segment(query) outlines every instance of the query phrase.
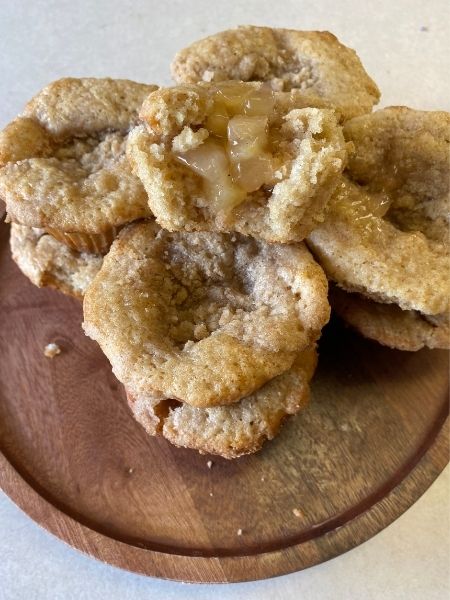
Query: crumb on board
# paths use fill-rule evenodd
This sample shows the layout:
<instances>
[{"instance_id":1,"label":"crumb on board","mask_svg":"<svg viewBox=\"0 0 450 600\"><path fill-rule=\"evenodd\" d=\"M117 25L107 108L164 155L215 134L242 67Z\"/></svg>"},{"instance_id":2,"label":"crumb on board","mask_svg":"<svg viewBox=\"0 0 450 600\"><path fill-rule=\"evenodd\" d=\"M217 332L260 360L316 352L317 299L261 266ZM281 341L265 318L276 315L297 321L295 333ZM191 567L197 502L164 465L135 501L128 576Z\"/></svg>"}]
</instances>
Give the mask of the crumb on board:
<instances>
[{"instance_id":1,"label":"crumb on board","mask_svg":"<svg viewBox=\"0 0 450 600\"><path fill-rule=\"evenodd\" d=\"M208 459L207 464L208 469L211 469L212 467L213 463L210 459L209 461Z\"/></svg>"},{"instance_id":2,"label":"crumb on board","mask_svg":"<svg viewBox=\"0 0 450 600\"><path fill-rule=\"evenodd\" d=\"M264 482L265 480L264 476L261 477L261 482Z\"/></svg>"},{"instance_id":3,"label":"crumb on board","mask_svg":"<svg viewBox=\"0 0 450 600\"><path fill-rule=\"evenodd\" d=\"M300 509L296 508L292 509L292 511L294 515L294 516L299 518L302 517L302 513Z\"/></svg>"},{"instance_id":4,"label":"crumb on board","mask_svg":"<svg viewBox=\"0 0 450 600\"><path fill-rule=\"evenodd\" d=\"M240 536L242 535L243 531L240 527L237 531L237 535Z\"/></svg>"},{"instance_id":5,"label":"crumb on board","mask_svg":"<svg viewBox=\"0 0 450 600\"><path fill-rule=\"evenodd\" d=\"M213 492L211 492L209 493L210 497L213 497Z\"/></svg>"},{"instance_id":6,"label":"crumb on board","mask_svg":"<svg viewBox=\"0 0 450 600\"><path fill-rule=\"evenodd\" d=\"M128 473L131 475L133 473L134 469L130 467L128 470Z\"/></svg>"},{"instance_id":7,"label":"crumb on board","mask_svg":"<svg viewBox=\"0 0 450 600\"><path fill-rule=\"evenodd\" d=\"M48 358L53 358L61 353L61 348L55 343L50 343L45 346L44 351L44 356Z\"/></svg>"}]
</instances>

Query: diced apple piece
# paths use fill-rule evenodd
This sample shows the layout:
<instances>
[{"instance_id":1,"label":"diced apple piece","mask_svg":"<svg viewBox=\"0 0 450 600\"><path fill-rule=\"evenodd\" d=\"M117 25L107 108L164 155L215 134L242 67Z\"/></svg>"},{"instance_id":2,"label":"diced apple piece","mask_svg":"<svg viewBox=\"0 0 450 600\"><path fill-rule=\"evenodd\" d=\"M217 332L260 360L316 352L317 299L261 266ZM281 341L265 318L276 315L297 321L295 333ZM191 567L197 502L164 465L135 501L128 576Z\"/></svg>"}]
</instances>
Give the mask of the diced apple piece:
<instances>
[{"instance_id":1,"label":"diced apple piece","mask_svg":"<svg viewBox=\"0 0 450 600\"><path fill-rule=\"evenodd\" d=\"M232 172L233 180L244 190L248 193L258 190L262 186L266 184L273 185L274 173L273 165L271 157L264 153L263 155L236 163L232 168Z\"/></svg>"},{"instance_id":2,"label":"diced apple piece","mask_svg":"<svg viewBox=\"0 0 450 600\"><path fill-rule=\"evenodd\" d=\"M376 217L383 217L388 211L391 205L392 201L390 197L385 194L380 193L378 194L371 194L364 197L364 208L367 213Z\"/></svg>"},{"instance_id":3,"label":"diced apple piece","mask_svg":"<svg viewBox=\"0 0 450 600\"><path fill-rule=\"evenodd\" d=\"M227 129L229 117L225 104L219 100L215 100L211 112L208 116L205 125L209 132L218 137L222 138L226 138L227 134Z\"/></svg>"},{"instance_id":4,"label":"diced apple piece","mask_svg":"<svg viewBox=\"0 0 450 600\"><path fill-rule=\"evenodd\" d=\"M236 82L223 82L217 85L217 100L224 104L230 116L244 113L245 102L253 90L252 86L250 86L244 83Z\"/></svg>"},{"instance_id":5,"label":"diced apple piece","mask_svg":"<svg viewBox=\"0 0 450 600\"><path fill-rule=\"evenodd\" d=\"M230 155L233 162L239 161L255 157L264 152L268 143L267 130L267 125L268 121L267 117L257 116L251 117L241 115L231 118L228 124L228 136L230 151Z\"/></svg>"},{"instance_id":6,"label":"diced apple piece","mask_svg":"<svg viewBox=\"0 0 450 600\"><path fill-rule=\"evenodd\" d=\"M373 219L373 217L381 218L387 213L391 205L392 201L388 194L384 193L364 193L358 194L351 188L349 188L343 183L340 192L334 199L334 206L342 213L351 215L353 219L362 223L367 223Z\"/></svg>"},{"instance_id":7,"label":"diced apple piece","mask_svg":"<svg viewBox=\"0 0 450 600\"><path fill-rule=\"evenodd\" d=\"M176 155L177 160L191 169L200 176L205 179L207 196L210 199L213 210L217 212L222 211L228 212L236 206L244 201L246 197L246 192L238 187L233 181L230 175L230 167L227 153L225 147L218 142L208 138L205 142L196 148Z\"/></svg>"},{"instance_id":8,"label":"diced apple piece","mask_svg":"<svg viewBox=\"0 0 450 600\"><path fill-rule=\"evenodd\" d=\"M214 211L228 213L237 206L241 204L246 199L247 195L246 191L241 188L232 181L231 177L228 175L224 179L213 182L207 181L206 184L206 188L208 192L208 196L211 200Z\"/></svg>"},{"instance_id":9,"label":"diced apple piece","mask_svg":"<svg viewBox=\"0 0 450 600\"><path fill-rule=\"evenodd\" d=\"M229 170L229 162L225 148L217 142L209 138L205 142L196 148L183 153L174 154L178 161L191 168L194 172L208 180L213 182L218 178L223 178L223 174L227 174Z\"/></svg>"},{"instance_id":10,"label":"diced apple piece","mask_svg":"<svg viewBox=\"0 0 450 600\"><path fill-rule=\"evenodd\" d=\"M250 116L267 116L271 114L274 108L275 100L274 92L269 87L263 87L258 90L253 90L251 94L246 98L244 105L244 114Z\"/></svg>"},{"instance_id":11,"label":"diced apple piece","mask_svg":"<svg viewBox=\"0 0 450 600\"><path fill-rule=\"evenodd\" d=\"M267 127L268 121L267 117L257 116L252 117L242 115L231 118L228 127L229 149L232 168L232 175L235 182L247 192L255 191L265 184L273 183L273 174L274 170L272 158L266 151L268 143Z\"/></svg>"},{"instance_id":12,"label":"diced apple piece","mask_svg":"<svg viewBox=\"0 0 450 600\"><path fill-rule=\"evenodd\" d=\"M274 93L271 88L267 86L263 86L256 90L252 85L240 82L223 82L217 85L217 97L225 106L230 116L234 116L238 114L244 114L250 116L266 116L271 114L273 110L275 102L275 98Z\"/></svg>"}]
</instances>

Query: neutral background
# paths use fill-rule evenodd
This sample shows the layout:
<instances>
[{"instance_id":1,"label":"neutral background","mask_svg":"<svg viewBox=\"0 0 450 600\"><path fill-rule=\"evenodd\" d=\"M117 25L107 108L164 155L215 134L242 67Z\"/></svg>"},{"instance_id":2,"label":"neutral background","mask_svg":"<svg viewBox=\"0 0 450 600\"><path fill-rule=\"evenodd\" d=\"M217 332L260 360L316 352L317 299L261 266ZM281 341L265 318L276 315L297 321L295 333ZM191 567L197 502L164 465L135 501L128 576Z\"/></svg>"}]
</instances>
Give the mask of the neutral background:
<instances>
[{"instance_id":1,"label":"neutral background","mask_svg":"<svg viewBox=\"0 0 450 600\"><path fill-rule=\"evenodd\" d=\"M256 24L307 29L331 30L345 43L357 50L369 74L375 79L383 93L381 105L404 104L417 108L450 110L450 80L448 76L450 27L450 5L447 0L380 0L368 4L362 0L324 1L282 0L193 1L119 0L0 0L0 126L5 125L44 84L63 76L99 76L124 77L150 83L168 84L170 80L168 65L175 52L197 38L239 24ZM266 581L223 586L187 585L148 579L101 564L73 550L38 527L5 497L0 495L0 599L90 599L150 599L181 600L187 598L209 599L218 595L225 600L238 599L372 599L445 600L450 594L449 490L450 478L448 469L430 489L405 515L376 537L341 557L303 572Z\"/></svg>"}]
</instances>

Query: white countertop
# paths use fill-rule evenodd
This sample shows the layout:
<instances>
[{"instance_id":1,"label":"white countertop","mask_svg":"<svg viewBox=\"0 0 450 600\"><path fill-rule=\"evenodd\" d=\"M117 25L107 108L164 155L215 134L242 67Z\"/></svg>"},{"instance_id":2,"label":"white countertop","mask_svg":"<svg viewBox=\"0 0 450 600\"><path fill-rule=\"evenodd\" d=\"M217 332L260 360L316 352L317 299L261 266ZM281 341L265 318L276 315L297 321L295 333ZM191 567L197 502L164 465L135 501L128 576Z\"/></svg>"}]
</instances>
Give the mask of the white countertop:
<instances>
[{"instance_id":1,"label":"white countertop","mask_svg":"<svg viewBox=\"0 0 450 600\"><path fill-rule=\"evenodd\" d=\"M0 128L20 111L24 103L46 83L63 76L101 76L124 77L144 82L166 84L170 82L168 66L174 53L195 39L238 24L255 24L332 31L346 44L356 49L369 73L382 90L382 105L404 104L417 108L450 110L450 80L448 73L450 26L450 6L447 0L379 0L370 4L359 0L309 0L237 0L217 2L210 0L159 2L151 0L0 0ZM187 598L209 599L219 594L222 599L328 599L443 600L450 596L449 541L450 472L448 468L420 500L392 525L371 540L342 556L306 571L266 581L222 586L187 585L144 578L97 562L70 548L41 529L19 510L4 496L0 494L0 600L83 599L147 599L181 600Z\"/></svg>"}]
</instances>

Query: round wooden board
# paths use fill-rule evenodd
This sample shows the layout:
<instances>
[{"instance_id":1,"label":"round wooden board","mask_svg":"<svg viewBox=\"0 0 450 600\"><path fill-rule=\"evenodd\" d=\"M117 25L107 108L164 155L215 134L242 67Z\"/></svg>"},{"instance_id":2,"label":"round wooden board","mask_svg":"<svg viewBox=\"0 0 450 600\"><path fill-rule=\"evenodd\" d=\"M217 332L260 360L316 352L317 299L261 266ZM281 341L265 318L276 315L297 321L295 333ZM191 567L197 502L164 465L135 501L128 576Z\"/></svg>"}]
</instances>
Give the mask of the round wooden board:
<instances>
[{"instance_id":1,"label":"round wooden board","mask_svg":"<svg viewBox=\"0 0 450 600\"><path fill-rule=\"evenodd\" d=\"M107 563L147 575L192 582L232 582L264 578L296 571L334 557L367 540L403 513L429 486L448 461L448 353L426 350L416 353L394 352L362 339L335 323L327 327L320 345L320 365L314 380L311 405L302 414L288 422L279 436L256 455L228 461L173 447L163 440L149 438L131 416L122 390L97 345L82 334L80 303L52 290L38 290L27 281L11 260L7 244L8 228L0 224L0 469L0 487L38 523L72 546ZM53 359L44 358L44 345L56 341L63 352Z\"/></svg>"}]
</instances>

